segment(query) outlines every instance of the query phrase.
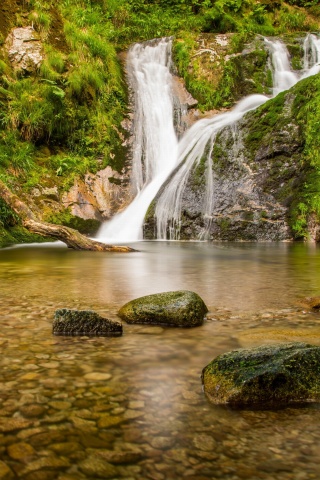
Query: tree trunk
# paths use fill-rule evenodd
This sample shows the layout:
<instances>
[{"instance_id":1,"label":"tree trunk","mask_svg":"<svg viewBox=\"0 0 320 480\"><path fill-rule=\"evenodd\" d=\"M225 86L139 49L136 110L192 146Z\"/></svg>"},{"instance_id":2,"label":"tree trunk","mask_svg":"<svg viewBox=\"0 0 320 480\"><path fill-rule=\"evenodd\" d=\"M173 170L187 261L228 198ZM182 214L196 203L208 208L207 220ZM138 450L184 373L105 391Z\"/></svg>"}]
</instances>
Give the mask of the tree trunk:
<instances>
[{"instance_id":1,"label":"tree trunk","mask_svg":"<svg viewBox=\"0 0 320 480\"><path fill-rule=\"evenodd\" d=\"M65 243L70 248L77 250L104 251L121 252L131 252L136 250L126 246L119 246L107 245L103 243L92 240L79 233L78 231L68 227L39 221L29 207L24 203L0 180L0 196L15 212L20 218L23 226L28 230L33 233L57 239Z\"/></svg>"}]
</instances>

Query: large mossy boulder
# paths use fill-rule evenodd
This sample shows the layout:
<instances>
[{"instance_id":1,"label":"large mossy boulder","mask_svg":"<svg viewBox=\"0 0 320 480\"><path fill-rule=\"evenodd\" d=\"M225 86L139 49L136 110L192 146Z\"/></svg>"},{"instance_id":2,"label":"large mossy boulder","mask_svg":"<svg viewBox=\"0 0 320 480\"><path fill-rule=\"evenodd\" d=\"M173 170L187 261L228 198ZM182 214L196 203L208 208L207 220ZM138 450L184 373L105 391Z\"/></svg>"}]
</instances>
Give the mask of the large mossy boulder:
<instances>
[{"instance_id":1,"label":"large mossy boulder","mask_svg":"<svg viewBox=\"0 0 320 480\"><path fill-rule=\"evenodd\" d=\"M203 369L202 378L205 392L211 402L217 404L226 404L243 407L249 406L274 407L291 403L307 402L320 400L320 347L297 342L262 346L248 349L240 349L223 354L217 357Z\"/></svg>"},{"instance_id":2,"label":"large mossy boulder","mask_svg":"<svg viewBox=\"0 0 320 480\"><path fill-rule=\"evenodd\" d=\"M95 312L90 310L57 309L55 313L53 324L53 334L58 335L103 336L122 336L122 324L102 317Z\"/></svg>"},{"instance_id":3,"label":"large mossy boulder","mask_svg":"<svg viewBox=\"0 0 320 480\"><path fill-rule=\"evenodd\" d=\"M126 304L119 310L118 314L120 318L131 324L140 324L161 325L175 327L193 327L201 325L208 310L204 302L196 293L189 291L173 291L145 296L131 301Z\"/></svg>"}]
</instances>

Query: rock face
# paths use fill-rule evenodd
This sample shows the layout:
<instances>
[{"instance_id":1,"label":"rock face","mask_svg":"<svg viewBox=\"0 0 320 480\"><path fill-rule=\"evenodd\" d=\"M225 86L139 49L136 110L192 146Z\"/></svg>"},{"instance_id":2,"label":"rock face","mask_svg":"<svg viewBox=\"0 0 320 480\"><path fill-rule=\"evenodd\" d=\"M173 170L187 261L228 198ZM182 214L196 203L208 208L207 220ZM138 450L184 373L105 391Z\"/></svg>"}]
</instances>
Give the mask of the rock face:
<instances>
[{"instance_id":1,"label":"rock face","mask_svg":"<svg viewBox=\"0 0 320 480\"><path fill-rule=\"evenodd\" d=\"M285 405L289 403L315 401L320 399L320 347L298 342L273 345L266 345L249 349L239 349L219 356L203 369L202 378L205 392L211 402L217 404L229 404L235 406L266 406L275 407L279 405Z\"/></svg>"},{"instance_id":2,"label":"rock face","mask_svg":"<svg viewBox=\"0 0 320 480\"><path fill-rule=\"evenodd\" d=\"M209 240L242 240L255 241L284 240L293 238L289 223L290 208L295 198L299 197L299 190L304 178L304 172L301 166L301 159L304 142L302 131L296 119L294 108L294 96L288 92L278 96L253 112L249 112L243 119L233 126L225 127L217 136L211 155L212 176L210 213L208 213L208 162L204 157L191 171L184 187L181 202L181 221L179 237L184 240L189 239L205 238ZM145 226L145 238L153 238L155 234L154 214L156 202L167 185L164 185L149 210Z\"/></svg>"},{"instance_id":3,"label":"rock face","mask_svg":"<svg viewBox=\"0 0 320 480\"><path fill-rule=\"evenodd\" d=\"M25 74L30 74L35 72L41 65L43 58L42 44L39 36L31 26L29 27L14 28L8 36L6 41L6 45L11 63L15 71Z\"/></svg>"},{"instance_id":4,"label":"rock face","mask_svg":"<svg viewBox=\"0 0 320 480\"><path fill-rule=\"evenodd\" d=\"M297 99L301 94L299 84L292 89L281 94L267 102L256 110L248 113L239 121L230 126L222 128L215 138L212 150L209 141L202 157L191 169L185 183L181 185L182 193L179 205L180 218L173 235L171 219L167 222L167 238L186 240L190 239L264 241L290 240L295 236L291 227L294 223L292 212L301 200L301 192L306 179L307 164L303 163L305 139L304 127L298 114L299 110ZM247 86L255 83L239 80L235 83L243 86L236 95L266 91L265 77L267 72L268 56L262 45L257 45L255 50L247 50L229 60L236 64L243 65L244 72L249 68L251 59L252 69L256 63L259 70L245 73L246 78L260 78L251 92ZM182 161L161 189L151 205L145 220L144 235L147 240L158 236L155 213L160 197L164 198L168 191L167 186L175 183L175 177L184 169ZM319 223L315 217L308 227L310 237L317 241L320 237ZM204 49L207 56L209 49Z\"/></svg>"},{"instance_id":5,"label":"rock face","mask_svg":"<svg viewBox=\"0 0 320 480\"><path fill-rule=\"evenodd\" d=\"M116 212L120 211L130 202L131 198L129 181L127 177L113 170L109 166L102 170L98 171L95 175L89 173L85 175L84 180L76 179L74 185L69 192L65 193L62 202L65 207L69 207L72 214L84 219L95 219L100 221L112 217Z\"/></svg>"},{"instance_id":6,"label":"rock face","mask_svg":"<svg viewBox=\"0 0 320 480\"><path fill-rule=\"evenodd\" d=\"M188 291L175 291L156 294L138 298L125 304L118 312L119 317L129 323L136 324L141 324L162 325L176 327L193 327L202 325L204 317L208 310L202 299L196 293Z\"/></svg>"},{"instance_id":7,"label":"rock face","mask_svg":"<svg viewBox=\"0 0 320 480\"><path fill-rule=\"evenodd\" d=\"M115 322L100 316L95 311L83 311L64 309L60 309L55 312L53 324L53 334L58 335L75 335L98 336L122 336L122 326L120 322Z\"/></svg>"}]
</instances>

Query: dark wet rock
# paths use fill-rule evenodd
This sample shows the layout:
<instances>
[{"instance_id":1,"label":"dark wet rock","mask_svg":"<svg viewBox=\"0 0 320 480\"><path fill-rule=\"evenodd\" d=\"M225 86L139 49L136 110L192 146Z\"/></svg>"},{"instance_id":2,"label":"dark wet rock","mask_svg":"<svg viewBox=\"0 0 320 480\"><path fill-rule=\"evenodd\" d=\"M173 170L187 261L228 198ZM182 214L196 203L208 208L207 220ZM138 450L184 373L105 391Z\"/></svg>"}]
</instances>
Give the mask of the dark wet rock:
<instances>
[{"instance_id":1,"label":"dark wet rock","mask_svg":"<svg viewBox=\"0 0 320 480\"><path fill-rule=\"evenodd\" d=\"M203 369L202 376L205 392L211 402L217 404L230 404L236 406L269 406L274 407L287 404L291 402L296 403L311 401L316 401L320 399L320 347L298 342L296 343L286 343L274 345L266 345L249 349L241 349L226 353L219 356Z\"/></svg>"},{"instance_id":2,"label":"dark wet rock","mask_svg":"<svg viewBox=\"0 0 320 480\"><path fill-rule=\"evenodd\" d=\"M193 327L202 325L204 317L208 310L202 299L196 293L189 291L174 291L145 296L131 301L126 304L119 310L118 315L124 320L129 323L138 324L149 324L182 327Z\"/></svg>"},{"instance_id":3,"label":"dark wet rock","mask_svg":"<svg viewBox=\"0 0 320 480\"><path fill-rule=\"evenodd\" d=\"M116 322L102 317L93 311L87 310L82 311L66 309L60 309L55 312L53 324L53 334L58 335L75 335L98 336L118 336L122 335L122 326L120 322Z\"/></svg>"}]
</instances>

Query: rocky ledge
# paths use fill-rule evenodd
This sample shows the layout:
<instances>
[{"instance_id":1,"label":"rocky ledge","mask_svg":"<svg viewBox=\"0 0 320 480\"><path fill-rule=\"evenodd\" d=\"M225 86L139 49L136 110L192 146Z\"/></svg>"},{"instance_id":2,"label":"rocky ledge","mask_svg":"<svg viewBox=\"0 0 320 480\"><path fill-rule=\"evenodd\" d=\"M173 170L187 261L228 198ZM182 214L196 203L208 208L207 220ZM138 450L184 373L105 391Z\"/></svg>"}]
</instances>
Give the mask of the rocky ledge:
<instances>
[{"instance_id":1,"label":"rocky ledge","mask_svg":"<svg viewBox=\"0 0 320 480\"><path fill-rule=\"evenodd\" d=\"M215 404L229 404L235 406L250 406L275 407L292 403L300 403L320 400L320 347L298 342L273 345L266 345L249 349L240 349L220 355L203 369L202 378L205 392L211 402Z\"/></svg>"},{"instance_id":2,"label":"rocky ledge","mask_svg":"<svg viewBox=\"0 0 320 480\"><path fill-rule=\"evenodd\" d=\"M81 310L59 309L55 312L53 324L53 335L68 335L101 336L122 336L122 324L102 317L93 311L87 310L79 311Z\"/></svg>"},{"instance_id":3,"label":"rocky ledge","mask_svg":"<svg viewBox=\"0 0 320 480\"><path fill-rule=\"evenodd\" d=\"M141 324L162 325L176 327L193 327L202 325L205 315L209 311L203 301L196 293L189 291L173 291L145 296L131 301L126 304L119 310L118 314L120 318L131 324Z\"/></svg>"}]
</instances>

